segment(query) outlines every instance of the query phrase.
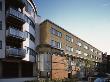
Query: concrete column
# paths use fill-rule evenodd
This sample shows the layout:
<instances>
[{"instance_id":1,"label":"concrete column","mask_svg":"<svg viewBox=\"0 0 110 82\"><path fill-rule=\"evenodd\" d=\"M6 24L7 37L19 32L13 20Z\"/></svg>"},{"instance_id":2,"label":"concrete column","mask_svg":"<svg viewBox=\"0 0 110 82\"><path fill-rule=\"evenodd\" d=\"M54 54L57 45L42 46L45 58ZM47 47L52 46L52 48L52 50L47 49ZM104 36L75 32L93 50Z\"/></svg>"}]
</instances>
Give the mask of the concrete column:
<instances>
[{"instance_id":1,"label":"concrete column","mask_svg":"<svg viewBox=\"0 0 110 82\"><path fill-rule=\"evenodd\" d=\"M2 62L0 60L0 78L2 78Z\"/></svg>"},{"instance_id":2,"label":"concrete column","mask_svg":"<svg viewBox=\"0 0 110 82\"><path fill-rule=\"evenodd\" d=\"M33 76L37 76L37 63L33 63Z\"/></svg>"},{"instance_id":3,"label":"concrete column","mask_svg":"<svg viewBox=\"0 0 110 82\"><path fill-rule=\"evenodd\" d=\"M19 62L18 67L18 76L21 77L22 77L22 67L21 62Z\"/></svg>"}]
</instances>

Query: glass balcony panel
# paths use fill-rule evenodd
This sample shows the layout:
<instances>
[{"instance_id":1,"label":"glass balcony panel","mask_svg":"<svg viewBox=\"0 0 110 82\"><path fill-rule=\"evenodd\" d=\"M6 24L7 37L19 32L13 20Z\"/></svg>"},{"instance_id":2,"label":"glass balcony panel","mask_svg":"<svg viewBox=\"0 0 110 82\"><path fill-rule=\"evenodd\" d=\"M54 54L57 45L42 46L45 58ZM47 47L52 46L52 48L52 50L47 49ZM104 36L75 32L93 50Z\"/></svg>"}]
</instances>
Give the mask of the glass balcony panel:
<instances>
[{"instance_id":1,"label":"glass balcony panel","mask_svg":"<svg viewBox=\"0 0 110 82\"><path fill-rule=\"evenodd\" d=\"M25 22L26 18L25 20L26 16L24 14L19 11L15 10L16 9L9 8L7 11L7 15L15 17L19 20L25 23Z\"/></svg>"},{"instance_id":2,"label":"glass balcony panel","mask_svg":"<svg viewBox=\"0 0 110 82\"><path fill-rule=\"evenodd\" d=\"M20 31L10 27L7 31L7 36L11 36L17 38L24 40L26 39L25 34L25 32Z\"/></svg>"},{"instance_id":3,"label":"glass balcony panel","mask_svg":"<svg viewBox=\"0 0 110 82\"><path fill-rule=\"evenodd\" d=\"M10 48L9 46L6 50L6 52L7 56L20 57L25 57L26 51L25 49L21 48Z\"/></svg>"}]
</instances>

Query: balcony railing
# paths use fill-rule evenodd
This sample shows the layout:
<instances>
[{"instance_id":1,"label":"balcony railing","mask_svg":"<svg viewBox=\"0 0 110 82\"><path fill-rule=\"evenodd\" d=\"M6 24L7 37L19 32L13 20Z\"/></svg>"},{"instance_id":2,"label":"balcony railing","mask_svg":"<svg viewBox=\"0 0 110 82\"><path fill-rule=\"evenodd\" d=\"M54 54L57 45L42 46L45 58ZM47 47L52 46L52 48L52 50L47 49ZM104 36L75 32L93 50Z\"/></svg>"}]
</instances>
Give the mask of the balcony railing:
<instances>
[{"instance_id":1,"label":"balcony railing","mask_svg":"<svg viewBox=\"0 0 110 82\"><path fill-rule=\"evenodd\" d=\"M22 40L26 40L25 33L25 32L20 31L11 27L9 27L9 28L6 32L7 37L8 36L11 36Z\"/></svg>"},{"instance_id":2,"label":"balcony railing","mask_svg":"<svg viewBox=\"0 0 110 82\"><path fill-rule=\"evenodd\" d=\"M17 57L24 58L26 53L26 50L22 48L12 48L9 46L7 46L6 49L6 56L9 57Z\"/></svg>"},{"instance_id":3,"label":"balcony railing","mask_svg":"<svg viewBox=\"0 0 110 82\"><path fill-rule=\"evenodd\" d=\"M27 18L26 18L25 14L21 13L21 12L16 10L12 8L9 8L6 13L7 16L11 16L23 22L24 23L25 23Z\"/></svg>"}]
</instances>

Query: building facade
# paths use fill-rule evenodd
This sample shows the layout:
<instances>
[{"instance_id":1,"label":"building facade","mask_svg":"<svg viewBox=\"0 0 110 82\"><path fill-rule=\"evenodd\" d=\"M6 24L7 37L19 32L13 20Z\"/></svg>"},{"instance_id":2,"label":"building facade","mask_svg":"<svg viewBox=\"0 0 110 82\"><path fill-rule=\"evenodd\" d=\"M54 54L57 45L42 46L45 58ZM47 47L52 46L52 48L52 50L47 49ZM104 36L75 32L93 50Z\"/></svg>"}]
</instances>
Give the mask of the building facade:
<instances>
[{"instance_id":1,"label":"building facade","mask_svg":"<svg viewBox=\"0 0 110 82\"><path fill-rule=\"evenodd\" d=\"M38 20L39 16L37 14L37 9L33 1L34 0L0 0L0 82L18 82L22 81L26 79L34 79L34 77L37 77L37 73L36 56L36 52L35 50L38 43L39 45L39 39L38 35L39 33L38 28L39 30L38 24ZM16 79L17 77L17 81Z\"/></svg>"},{"instance_id":2,"label":"building facade","mask_svg":"<svg viewBox=\"0 0 110 82\"><path fill-rule=\"evenodd\" d=\"M78 77L82 78L91 74L90 72L91 70L93 74L94 68L98 65L96 64L102 61L101 52L102 54L102 52L96 48L66 30L59 26L49 20L44 20L41 24L41 18L37 14L37 9L35 3L31 0L0 0L0 82L22 82L26 80L30 80L37 79L37 77L42 78L60 79L71 78L74 76L78 76Z\"/></svg>"},{"instance_id":3,"label":"building facade","mask_svg":"<svg viewBox=\"0 0 110 82\"><path fill-rule=\"evenodd\" d=\"M50 55L52 58L51 75L53 79L59 79L70 78L75 75L77 75L77 76L82 78L86 75L87 77L89 73L89 75L96 69L94 69L97 65L97 63L102 61L101 52L102 54L102 52L86 42L74 35L69 32L61 27L57 25L51 21L50 20L46 20L40 24L40 44L42 44L47 45L47 44L51 46L52 48L57 49L60 51L60 55L56 50L56 53L52 52L52 50L48 51ZM64 76L63 77L61 76L62 72ZM46 52L45 49L44 51Z\"/></svg>"}]
</instances>

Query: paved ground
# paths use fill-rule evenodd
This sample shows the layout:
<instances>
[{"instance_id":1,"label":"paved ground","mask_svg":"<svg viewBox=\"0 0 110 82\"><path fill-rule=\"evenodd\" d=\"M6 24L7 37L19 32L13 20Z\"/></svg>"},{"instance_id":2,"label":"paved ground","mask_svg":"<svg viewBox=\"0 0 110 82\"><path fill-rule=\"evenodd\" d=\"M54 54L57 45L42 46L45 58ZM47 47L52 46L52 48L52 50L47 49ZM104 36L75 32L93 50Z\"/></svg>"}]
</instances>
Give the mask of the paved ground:
<instances>
[{"instance_id":1,"label":"paved ground","mask_svg":"<svg viewBox=\"0 0 110 82\"><path fill-rule=\"evenodd\" d=\"M76 81L79 82L89 82L87 81Z\"/></svg>"}]
</instances>

